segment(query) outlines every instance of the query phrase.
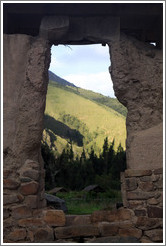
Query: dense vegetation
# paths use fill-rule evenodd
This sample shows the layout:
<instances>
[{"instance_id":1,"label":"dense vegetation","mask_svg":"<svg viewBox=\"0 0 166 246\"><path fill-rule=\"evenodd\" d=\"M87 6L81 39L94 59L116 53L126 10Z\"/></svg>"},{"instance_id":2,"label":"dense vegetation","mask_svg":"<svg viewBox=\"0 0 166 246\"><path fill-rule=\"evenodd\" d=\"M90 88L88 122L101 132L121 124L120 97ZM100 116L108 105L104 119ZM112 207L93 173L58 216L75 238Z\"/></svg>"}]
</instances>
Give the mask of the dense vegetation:
<instances>
[{"instance_id":1,"label":"dense vegetation","mask_svg":"<svg viewBox=\"0 0 166 246\"><path fill-rule=\"evenodd\" d=\"M78 156L75 157L72 147L72 143L68 144L59 157L55 157L54 151L50 149L46 142L42 144L42 155L45 163L46 177L46 191L56 186L62 186L67 188L71 190L82 190L86 186L93 184L97 184L105 190L114 189L120 189L120 172L124 171L126 167L126 156L124 150L120 144L115 152L114 145L114 140L109 145L107 136L104 141L103 148L101 153L99 157L95 154L93 147L86 157L84 149L80 157Z\"/></svg>"},{"instance_id":2,"label":"dense vegetation","mask_svg":"<svg viewBox=\"0 0 166 246\"><path fill-rule=\"evenodd\" d=\"M81 155L83 148L87 154L93 148L96 154L99 156L105 137L109 135L109 141L113 141L115 137L115 147L117 148L120 143L125 150L125 142L126 134L125 119L124 115L120 114L112 108L101 103L102 98L107 98L110 103L112 99L119 109L123 106L115 99L105 97L99 94L76 87L68 86L63 86L55 82L50 82L48 88L44 125L43 140L47 142L47 144L53 148L57 156L61 153L68 142L72 141L74 155Z\"/></svg>"}]
</instances>

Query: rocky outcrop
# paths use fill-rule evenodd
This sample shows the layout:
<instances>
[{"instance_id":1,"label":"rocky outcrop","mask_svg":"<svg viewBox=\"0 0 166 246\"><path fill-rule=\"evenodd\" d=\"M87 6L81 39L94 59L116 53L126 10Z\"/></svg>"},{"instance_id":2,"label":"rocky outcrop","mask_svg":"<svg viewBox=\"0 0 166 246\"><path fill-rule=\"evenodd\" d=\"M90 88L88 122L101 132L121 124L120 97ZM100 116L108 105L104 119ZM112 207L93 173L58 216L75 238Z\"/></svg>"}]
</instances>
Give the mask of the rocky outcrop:
<instances>
[{"instance_id":1,"label":"rocky outcrop","mask_svg":"<svg viewBox=\"0 0 166 246\"><path fill-rule=\"evenodd\" d=\"M126 123L127 131L127 167L133 169L146 169L162 167L162 110L163 106L162 95L163 88L162 77L163 72L162 69L162 51L157 49L149 44L145 44L133 38L131 38L121 34L120 41L118 42L109 42L111 61L110 73L113 81L115 93L120 102L127 107L128 111Z\"/></svg>"}]
</instances>

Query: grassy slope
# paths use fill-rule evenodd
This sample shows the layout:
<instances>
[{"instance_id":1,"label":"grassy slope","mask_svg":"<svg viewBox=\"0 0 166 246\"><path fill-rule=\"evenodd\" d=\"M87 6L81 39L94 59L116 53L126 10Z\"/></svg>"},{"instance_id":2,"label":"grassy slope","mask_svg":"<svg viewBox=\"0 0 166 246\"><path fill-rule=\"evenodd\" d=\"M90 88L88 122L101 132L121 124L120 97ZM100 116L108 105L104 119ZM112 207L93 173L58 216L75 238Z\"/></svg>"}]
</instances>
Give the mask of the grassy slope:
<instances>
[{"instance_id":1,"label":"grassy slope","mask_svg":"<svg viewBox=\"0 0 166 246\"><path fill-rule=\"evenodd\" d=\"M72 93L73 89L59 86L55 82L50 82L48 89L46 107L45 113L53 117L58 120L61 112L77 117L80 121L85 123L88 128L90 132L98 131L100 133L97 137L93 142L94 145L96 143L99 148L102 148L103 143L106 136L108 136L111 142L115 137L115 144L116 148L121 141L122 146L125 147L126 130L125 123L125 117L120 114L109 107L100 105L99 104L88 99L76 93ZM92 143L84 147L89 148Z\"/></svg>"}]
</instances>

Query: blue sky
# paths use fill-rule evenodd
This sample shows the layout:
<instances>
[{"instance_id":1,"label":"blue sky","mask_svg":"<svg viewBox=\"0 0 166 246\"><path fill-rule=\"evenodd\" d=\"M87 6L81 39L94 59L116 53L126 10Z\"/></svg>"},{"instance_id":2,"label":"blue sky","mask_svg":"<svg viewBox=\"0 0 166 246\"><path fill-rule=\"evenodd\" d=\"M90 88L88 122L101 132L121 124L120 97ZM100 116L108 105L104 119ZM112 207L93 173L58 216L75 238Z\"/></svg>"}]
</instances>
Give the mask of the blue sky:
<instances>
[{"instance_id":1,"label":"blue sky","mask_svg":"<svg viewBox=\"0 0 166 246\"><path fill-rule=\"evenodd\" d=\"M112 82L108 69L111 63L110 59L108 46L103 46L100 44L96 45L88 45L80 46L76 45L64 46L66 45L52 46L51 54L52 53L51 59L50 70L59 76L65 79L79 87L95 91L107 96L114 97L114 94Z\"/></svg>"}]
</instances>

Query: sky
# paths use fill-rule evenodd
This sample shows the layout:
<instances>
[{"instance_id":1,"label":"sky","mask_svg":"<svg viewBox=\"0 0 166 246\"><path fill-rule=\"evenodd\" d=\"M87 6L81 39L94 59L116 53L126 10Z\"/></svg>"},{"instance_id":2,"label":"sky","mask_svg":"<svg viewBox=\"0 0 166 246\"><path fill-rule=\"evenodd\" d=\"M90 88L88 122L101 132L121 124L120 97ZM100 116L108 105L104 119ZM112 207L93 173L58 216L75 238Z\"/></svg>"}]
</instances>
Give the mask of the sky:
<instances>
[{"instance_id":1,"label":"sky","mask_svg":"<svg viewBox=\"0 0 166 246\"><path fill-rule=\"evenodd\" d=\"M79 87L97 92L102 94L106 96L115 97L114 95L113 86L110 74L108 69L111 64L110 59L108 46L102 46L100 43L95 45L68 45L70 46L64 45L52 46L51 52L52 54L51 58L51 62L49 70L50 70L57 75L66 80L74 84Z\"/></svg>"}]
</instances>

